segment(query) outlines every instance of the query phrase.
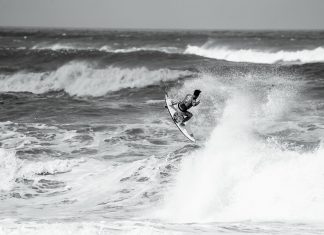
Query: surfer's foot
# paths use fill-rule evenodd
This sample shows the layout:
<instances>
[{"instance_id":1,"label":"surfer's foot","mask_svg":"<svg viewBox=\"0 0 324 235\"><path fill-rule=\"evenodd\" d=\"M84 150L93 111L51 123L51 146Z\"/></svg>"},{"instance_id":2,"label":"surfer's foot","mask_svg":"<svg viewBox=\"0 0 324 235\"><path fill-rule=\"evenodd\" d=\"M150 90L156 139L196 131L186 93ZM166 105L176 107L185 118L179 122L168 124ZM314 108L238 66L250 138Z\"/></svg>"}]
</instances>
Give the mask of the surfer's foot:
<instances>
[{"instance_id":1,"label":"surfer's foot","mask_svg":"<svg viewBox=\"0 0 324 235\"><path fill-rule=\"evenodd\" d=\"M183 123L180 123L180 126L185 126L185 123L181 122Z\"/></svg>"}]
</instances>

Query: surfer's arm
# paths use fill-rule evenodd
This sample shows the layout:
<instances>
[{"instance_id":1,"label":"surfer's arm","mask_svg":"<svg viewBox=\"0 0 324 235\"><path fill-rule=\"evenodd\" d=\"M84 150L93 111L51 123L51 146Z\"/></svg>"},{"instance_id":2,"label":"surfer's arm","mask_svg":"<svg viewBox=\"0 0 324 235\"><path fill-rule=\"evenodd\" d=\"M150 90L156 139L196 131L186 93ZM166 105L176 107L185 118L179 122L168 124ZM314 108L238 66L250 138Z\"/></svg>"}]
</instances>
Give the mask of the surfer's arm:
<instances>
[{"instance_id":1,"label":"surfer's arm","mask_svg":"<svg viewBox=\"0 0 324 235\"><path fill-rule=\"evenodd\" d=\"M197 101L193 100L192 104L194 105L192 106L196 106L200 104L200 100L195 100Z\"/></svg>"}]
</instances>

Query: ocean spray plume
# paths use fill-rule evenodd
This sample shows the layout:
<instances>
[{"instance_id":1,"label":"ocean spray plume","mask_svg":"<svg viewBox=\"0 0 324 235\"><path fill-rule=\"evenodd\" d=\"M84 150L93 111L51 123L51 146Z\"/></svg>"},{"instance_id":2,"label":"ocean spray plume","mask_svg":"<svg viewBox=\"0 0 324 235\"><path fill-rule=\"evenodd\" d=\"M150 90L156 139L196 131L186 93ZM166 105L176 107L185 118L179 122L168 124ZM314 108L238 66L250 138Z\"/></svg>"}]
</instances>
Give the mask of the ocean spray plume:
<instances>
[{"instance_id":1,"label":"ocean spray plume","mask_svg":"<svg viewBox=\"0 0 324 235\"><path fill-rule=\"evenodd\" d=\"M273 94L282 95L287 100L292 99L296 96L295 90L289 91L288 86L286 92L291 92L291 98L279 90L283 87L270 89L267 94L263 95L269 99L256 99L255 90L243 89L232 87L232 90L228 90L224 110L204 148L198 150L183 159L175 184L165 199L166 204L164 209L158 215L171 221L186 222L235 221L245 220L268 221L323 221L322 212L324 208L324 190L322 186L324 179L323 170L324 166L323 147L305 151L298 148L289 147L279 141L275 137L267 138L260 136L258 132L264 118L271 114L271 118L280 117L282 112L286 112L288 103L270 99ZM264 113L264 107L269 105L278 106Z\"/></svg>"},{"instance_id":2,"label":"ocean spray plume","mask_svg":"<svg viewBox=\"0 0 324 235\"><path fill-rule=\"evenodd\" d=\"M135 68L121 68L112 66L102 69L94 68L86 63L76 62L67 64L52 72L38 73L17 73L9 76L3 75L0 78L0 91L5 92L31 92L37 94L45 93L51 91L56 91L63 90L71 95L82 96L101 96L113 91L117 91L124 88L139 88L144 87L158 83L163 80L169 81L192 75L192 72L186 71L164 69L154 70L149 70L145 67Z\"/></svg>"},{"instance_id":3,"label":"ocean spray plume","mask_svg":"<svg viewBox=\"0 0 324 235\"><path fill-rule=\"evenodd\" d=\"M296 104L295 100L298 93L304 85L304 81L297 81L294 77L283 74L273 73L252 72L247 74L234 73L230 73L226 75L216 75L209 71L200 72L197 79L190 79L185 81L181 89L177 88L171 89L170 94L173 98L180 99L197 88L203 92L200 98L202 101L198 109L192 109L194 116L191 120L193 131L197 134L199 133L204 136L212 131L211 126L215 126L220 119L227 103L225 101L231 97L233 93L239 90L244 90L248 93L252 93L254 97L249 100L250 104L259 108L253 111L253 119L257 119L255 124L263 130L275 123L279 119L287 115Z\"/></svg>"},{"instance_id":4,"label":"ocean spray plume","mask_svg":"<svg viewBox=\"0 0 324 235\"><path fill-rule=\"evenodd\" d=\"M200 46L194 46L188 45L184 53L187 54L193 54L205 57L236 62L243 62L256 63L271 64L279 62L298 63L309 63L324 62L324 47L319 47L312 50L308 49L293 51L287 51L283 50L272 52L272 51L252 49L232 49L225 47L211 47L206 45Z\"/></svg>"}]
</instances>

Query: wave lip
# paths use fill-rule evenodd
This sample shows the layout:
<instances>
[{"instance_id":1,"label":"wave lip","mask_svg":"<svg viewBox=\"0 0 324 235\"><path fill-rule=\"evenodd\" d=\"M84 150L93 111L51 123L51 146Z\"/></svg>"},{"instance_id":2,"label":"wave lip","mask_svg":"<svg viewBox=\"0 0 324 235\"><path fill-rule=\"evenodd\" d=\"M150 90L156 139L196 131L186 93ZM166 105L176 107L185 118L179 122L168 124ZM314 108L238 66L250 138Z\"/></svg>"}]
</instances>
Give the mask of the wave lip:
<instances>
[{"instance_id":1,"label":"wave lip","mask_svg":"<svg viewBox=\"0 0 324 235\"><path fill-rule=\"evenodd\" d=\"M276 52L266 51L262 51L254 49L241 49L237 50L224 47L208 47L207 45L199 46L194 46L188 45L184 53L187 54L193 54L204 57L222 60L237 62L259 63L262 64L271 64L283 62L292 63L309 63L324 62L324 47L318 47L312 50L308 49L299 50L295 51L291 51L281 50Z\"/></svg>"},{"instance_id":2,"label":"wave lip","mask_svg":"<svg viewBox=\"0 0 324 235\"><path fill-rule=\"evenodd\" d=\"M71 95L80 96L102 96L108 93L120 90L126 88L140 88L156 84L162 81L169 81L176 80L182 77L191 76L192 72L188 71L172 70L166 69L150 70L145 67L133 68L121 68L112 66L102 69L95 68L84 62L74 62L62 66L54 72L32 73L17 73L13 75L4 75L0 76L0 92L31 92L36 94L40 94L52 91L59 91L63 90Z\"/></svg>"}]
</instances>

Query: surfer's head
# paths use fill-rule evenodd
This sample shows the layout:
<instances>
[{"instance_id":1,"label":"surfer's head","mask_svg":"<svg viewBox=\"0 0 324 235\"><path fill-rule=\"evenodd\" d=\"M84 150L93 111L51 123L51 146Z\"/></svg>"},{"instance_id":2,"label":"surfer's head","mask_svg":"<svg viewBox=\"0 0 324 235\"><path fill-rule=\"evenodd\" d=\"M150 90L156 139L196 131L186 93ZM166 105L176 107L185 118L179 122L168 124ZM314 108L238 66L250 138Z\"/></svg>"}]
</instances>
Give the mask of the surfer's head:
<instances>
[{"instance_id":1,"label":"surfer's head","mask_svg":"<svg viewBox=\"0 0 324 235\"><path fill-rule=\"evenodd\" d=\"M198 98L199 94L200 96L201 91L199 90L195 90L194 93L193 93L195 98Z\"/></svg>"}]
</instances>

